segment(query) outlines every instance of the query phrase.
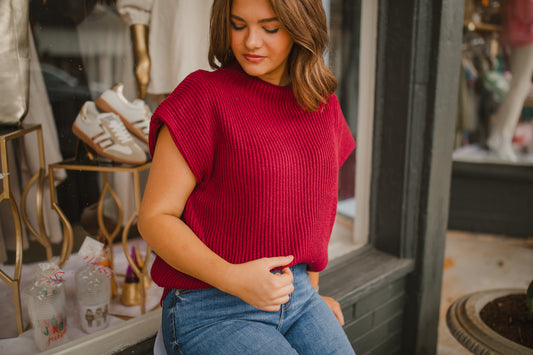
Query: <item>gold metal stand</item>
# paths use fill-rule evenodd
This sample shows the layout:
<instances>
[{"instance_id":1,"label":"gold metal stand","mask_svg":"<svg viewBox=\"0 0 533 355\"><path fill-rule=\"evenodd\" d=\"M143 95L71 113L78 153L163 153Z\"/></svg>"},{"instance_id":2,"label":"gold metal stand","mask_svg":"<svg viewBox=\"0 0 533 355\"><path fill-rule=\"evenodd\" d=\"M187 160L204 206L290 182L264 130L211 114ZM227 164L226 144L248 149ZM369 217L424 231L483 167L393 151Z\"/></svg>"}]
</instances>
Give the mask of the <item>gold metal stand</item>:
<instances>
[{"instance_id":1,"label":"gold metal stand","mask_svg":"<svg viewBox=\"0 0 533 355\"><path fill-rule=\"evenodd\" d=\"M0 278L12 288L14 299L17 327L18 334L23 333L23 325L20 292L20 280L22 265L22 255L23 242L22 237L21 214L20 214L10 188L8 156L7 151L7 142L24 136L33 132L37 133L40 164L39 170L28 182L24 188L21 200L22 219L30 232L36 239L46 250L47 259L50 260L52 256L52 251L50 242L46 234L43 217L42 203L43 187L45 175L45 167L44 150L41 126L40 124L35 124L31 125L23 125L19 127L9 128L4 128L0 130L0 158L1 166L0 177L3 187L0 197L0 202L7 200L9 204L13 218L15 229L16 244L15 257L15 269L13 278L9 277L4 271L0 270ZM31 186L37 181L37 188L36 201L39 229L40 234L32 227L26 214L26 199Z\"/></svg>"},{"instance_id":2,"label":"gold metal stand","mask_svg":"<svg viewBox=\"0 0 533 355\"><path fill-rule=\"evenodd\" d=\"M140 269L134 262L129 253L127 243L127 238L131 227L137 216L141 201L141 193L139 173L150 168L151 162L136 166L124 164L120 164L96 160L83 160L76 158L49 165L49 173L51 177L54 169L62 169L80 171L86 171L99 172L103 173L104 183L99 199L97 211L98 223L100 229L108 243L109 249L109 257L112 270L113 268L113 242L120 230L123 213L122 205L116 194L109 184L109 179L108 174L111 172L128 172L133 174L134 182L135 209L124 228L122 234L122 243L125 255L130 265L140 281L141 303L141 313L144 314L146 310L145 279L148 279L148 263L151 252L151 248L147 246L143 265ZM55 189L51 184L51 196L52 208L56 210L59 215L64 227L64 239L69 241L63 245L62 255L71 255L73 244L73 235L72 228L70 223L56 202ZM117 206L119 213L118 223L111 232L106 227L103 216L103 209L104 197L108 192Z\"/></svg>"}]
</instances>

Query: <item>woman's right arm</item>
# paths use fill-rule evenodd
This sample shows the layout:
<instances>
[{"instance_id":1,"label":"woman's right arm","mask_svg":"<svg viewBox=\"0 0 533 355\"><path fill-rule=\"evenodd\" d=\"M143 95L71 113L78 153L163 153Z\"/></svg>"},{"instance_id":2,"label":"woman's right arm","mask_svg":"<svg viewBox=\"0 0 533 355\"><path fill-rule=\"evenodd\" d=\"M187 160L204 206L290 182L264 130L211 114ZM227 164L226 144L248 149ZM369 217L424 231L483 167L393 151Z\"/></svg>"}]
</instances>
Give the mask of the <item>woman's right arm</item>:
<instances>
[{"instance_id":1,"label":"woman's right arm","mask_svg":"<svg viewBox=\"0 0 533 355\"><path fill-rule=\"evenodd\" d=\"M288 301L288 295L293 291L291 271L285 267L282 274L271 274L271 269L289 264L292 260L292 256L260 259L241 264L230 264L208 248L180 218L186 203L196 184L196 178L175 144L167 128L163 126L159 132L149 175L139 213L137 224L142 237L163 260L177 270L207 283L225 292L235 295L256 308L269 311L277 311L280 305Z\"/></svg>"}]
</instances>

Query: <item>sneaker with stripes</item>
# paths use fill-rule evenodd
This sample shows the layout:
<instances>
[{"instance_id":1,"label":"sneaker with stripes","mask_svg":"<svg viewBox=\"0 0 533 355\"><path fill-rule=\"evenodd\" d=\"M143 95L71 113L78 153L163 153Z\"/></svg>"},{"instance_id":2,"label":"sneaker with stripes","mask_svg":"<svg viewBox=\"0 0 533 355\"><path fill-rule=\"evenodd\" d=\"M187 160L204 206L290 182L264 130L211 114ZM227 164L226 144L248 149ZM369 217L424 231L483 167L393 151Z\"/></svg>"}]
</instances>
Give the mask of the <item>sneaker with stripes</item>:
<instances>
[{"instance_id":1,"label":"sneaker with stripes","mask_svg":"<svg viewBox=\"0 0 533 355\"><path fill-rule=\"evenodd\" d=\"M119 117L113 113L103 113L99 111L94 102L88 101L83 105L72 126L72 131L81 141L98 154L104 157L116 162L135 165L145 163L147 159L145 152L135 142Z\"/></svg>"},{"instance_id":2,"label":"sneaker with stripes","mask_svg":"<svg viewBox=\"0 0 533 355\"><path fill-rule=\"evenodd\" d=\"M138 138L148 144L148 138L150 119L152 114L149 108L143 100L137 99L130 102L123 94L123 84L120 83L115 85L110 89L104 91L100 97L95 100L95 102L99 109L105 112L113 112L119 116L129 131Z\"/></svg>"}]
</instances>

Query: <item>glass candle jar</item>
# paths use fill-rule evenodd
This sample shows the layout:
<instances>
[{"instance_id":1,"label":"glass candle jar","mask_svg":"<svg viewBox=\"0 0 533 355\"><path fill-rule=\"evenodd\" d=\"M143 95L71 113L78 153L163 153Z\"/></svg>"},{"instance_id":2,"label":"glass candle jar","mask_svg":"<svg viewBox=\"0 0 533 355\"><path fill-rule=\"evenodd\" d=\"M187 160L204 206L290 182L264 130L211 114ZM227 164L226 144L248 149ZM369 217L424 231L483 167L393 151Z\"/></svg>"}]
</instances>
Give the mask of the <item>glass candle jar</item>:
<instances>
[{"instance_id":1,"label":"glass candle jar","mask_svg":"<svg viewBox=\"0 0 533 355\"><path fill-rule=\"evenodd\" d=\"M109 323L109 310L111 295L111 279L104 268L100 266L89 264L79 270L75 275L76 285L76 291L78 303L78 313L82 330L88 333L91 333L107 327Z\"/></svg>"},{"instance_id":2,"label":"glass candle jar","mask_svg":"<svg viewBox=\"0 0 533 355\"><path fill-rule=\"evenodd\" d=\"M65 289L62 282L37 283L30 288L26 292L28 311L34 331L34 338L37 348L42 351L62 344L68 342L67 331L67 321L66 308Z\"/></svg>"}]
</instances>

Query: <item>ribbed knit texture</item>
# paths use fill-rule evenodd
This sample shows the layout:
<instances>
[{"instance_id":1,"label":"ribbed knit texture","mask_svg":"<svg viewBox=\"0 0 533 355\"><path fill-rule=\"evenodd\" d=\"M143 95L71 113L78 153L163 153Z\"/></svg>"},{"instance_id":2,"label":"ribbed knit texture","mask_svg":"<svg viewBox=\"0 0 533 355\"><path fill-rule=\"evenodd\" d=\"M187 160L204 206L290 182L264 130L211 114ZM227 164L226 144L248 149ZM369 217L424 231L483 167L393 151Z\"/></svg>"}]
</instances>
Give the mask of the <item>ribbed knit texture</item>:
<instances>
[{"instance_id":1,"label":"ribbed knit texture","mask_svg":"<svg viewBox=\"0 0 533 355\"><path fill-rule=\"evenodd\" d=\"M152 118L150 130L150 149L153 154L158 131L162 124L166 124L176 144L195 176L198 183L187 201L182 218L187 224L208 247L230 263L241 263L264 257L294 255L293 264L306 263L311 271L321 271L326 267L328 259L327 248L336 213L338 177L339 168L354 148L355 144L341 111L337 98L333 94L328 104L318 111L309 113L299 107L290 86L277 86L249 76L236 64L213 72L197 71L188 76L156 110ZM178 272L157 256L151 271L152 279L161 287L184 289L207 288L211 285Z\"/></svg>"}]
</instances>

